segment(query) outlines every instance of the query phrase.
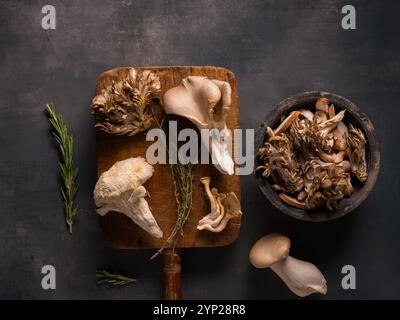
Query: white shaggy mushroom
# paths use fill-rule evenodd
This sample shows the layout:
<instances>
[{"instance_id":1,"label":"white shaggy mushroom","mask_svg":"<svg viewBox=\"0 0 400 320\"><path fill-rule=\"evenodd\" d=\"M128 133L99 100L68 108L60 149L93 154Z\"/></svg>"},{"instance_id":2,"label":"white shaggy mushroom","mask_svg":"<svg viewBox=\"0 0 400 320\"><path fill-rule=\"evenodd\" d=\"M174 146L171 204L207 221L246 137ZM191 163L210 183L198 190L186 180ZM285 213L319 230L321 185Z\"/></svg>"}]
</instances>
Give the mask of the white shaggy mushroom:
<instances>
[{"instance_id":1,"label":"white shaggy mushroom","mask_svg":"<svg viewBox=\"0 0 400 320\"><path fill-rule=\"evenodd\" d=\"M156 238L162 238L163 234L151 212L147 202L144 198L147 194L147 192L143 185L153 174L153 167L140 157L136 157L116 162L109 170L102 173L96 184L94 191L94 198L97 209L97 213L102 216L106 215L109 211L116 211L124 214L143 229Z\"/></svg>"}]
</instances>

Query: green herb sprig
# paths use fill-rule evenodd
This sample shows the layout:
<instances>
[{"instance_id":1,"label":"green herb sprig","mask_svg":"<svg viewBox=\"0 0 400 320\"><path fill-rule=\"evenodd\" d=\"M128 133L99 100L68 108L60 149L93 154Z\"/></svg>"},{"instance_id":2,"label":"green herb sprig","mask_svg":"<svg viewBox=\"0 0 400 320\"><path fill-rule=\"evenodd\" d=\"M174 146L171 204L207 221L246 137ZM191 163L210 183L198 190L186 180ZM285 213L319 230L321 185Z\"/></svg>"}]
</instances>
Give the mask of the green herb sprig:
<instances>
[{"instance_id":1,"label":"green herb sprig","mask_svg":"<svg viewBox=\"0 0 400 320\"><path fill-rule=\"evenodd\" d=\"M115 286L122 286L136 281L137 280L132 278L124 275L109 272L105 270L98 270L96 274L97 284L99 285L103 284L107 284Z\"/></svg>"},{"instance_id":2,"label":"green herb sprig","mask_svg":"<svg viewBox=\"0 0 400 320\"><path fill-rule=\"evenodd\" d=\"M79 210L77 205L74 202L78 189L77 180L78 172L78 168L75 167L73 161L73 136L68 131L62 115L56 113L54 105L50 103L46 105L46 110L49 116L49 120L54 130L52 133L58 145L61 155L61 160L59 163L60 176L63 184L61 188L61 192L64 203L65 218L70 234L72 234L72 227L77 214Z\"/></svg>"},{"instance_id":3,"label":"green herb sprig","mask_svg":"<svg viewBox=\"0 0 400 320\"><path fill-rule=\"evenodd\" d=\"M183 229L189 217L192 205L193 187L193 164L182 164L178 163L170 165L172 178L173 182L175 199L177 208L176 209L177 219L174 227L164 244L150 259L153 259L163 252L164 249L172 245L172 250L174 254L178 240L183 234ZM158 127L162 129L164 122L164 118L160 125L155 117ZM171 258L171 263L174 255L172 253Z\"/></svg>"}]
</instances>

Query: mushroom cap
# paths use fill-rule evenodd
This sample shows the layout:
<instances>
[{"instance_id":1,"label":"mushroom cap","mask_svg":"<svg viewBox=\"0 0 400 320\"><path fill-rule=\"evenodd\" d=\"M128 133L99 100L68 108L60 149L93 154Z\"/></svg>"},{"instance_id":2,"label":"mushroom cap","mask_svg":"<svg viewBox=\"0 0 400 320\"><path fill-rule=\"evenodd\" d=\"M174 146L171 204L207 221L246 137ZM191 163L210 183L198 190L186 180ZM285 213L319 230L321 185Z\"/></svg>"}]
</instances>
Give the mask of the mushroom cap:
<instances>
[{"instance_id":1,"label":"mushroom cap","mask_svg":"<svg viewBox=\"0 0 400 320\"><path fill-rule=\"evenodd\" d=\"M289 255L291 243L290 239L286 235L279 233L272 233L259 239L253 246L250 252L249 257L251 263L254 267L259 268L267 268L280 261L284 259Z\"/></svg>"},{"instance_id":2,"label":"mushroom cap","mask_svg":"<svg viewBox=\"0 0 400 320\"><path fill-rule=\"evenodd\" d=\"M190 76L184 79L183 79L181 84L168 90L164 95L163 100L164 109L167 114L176 114L187 118L201 128L212 127L210 116L210 110L212 110L221 98L222 94L217 84L203 76Z\"/></svg>"}]
</instances>

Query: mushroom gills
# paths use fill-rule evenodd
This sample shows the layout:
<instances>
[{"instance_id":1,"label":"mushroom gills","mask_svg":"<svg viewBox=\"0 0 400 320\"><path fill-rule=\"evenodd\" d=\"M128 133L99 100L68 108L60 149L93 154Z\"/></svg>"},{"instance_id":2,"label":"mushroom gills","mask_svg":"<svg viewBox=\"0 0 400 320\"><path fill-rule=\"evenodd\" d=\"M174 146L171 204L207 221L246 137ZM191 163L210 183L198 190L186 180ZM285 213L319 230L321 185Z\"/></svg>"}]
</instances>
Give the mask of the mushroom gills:
<instances>
[{"instance_id":1,"label":"mushroom gills","mask_svg":"<svg viewBox=\"0 0 400 320\"><path fill-rule=\"evenodd\" d=\"M182 80L181 84L168 90L164 95L163 100L164 109L167 114L174 114L185 117L194 123L200 129L210 129L210 135L201 134L201 138L205 145L210 146L209 151L211 155L213 164L221 173L231 175L234 173L234 163L230 152L231 140L231 133L226 124L226 120L231 108L231 97L232 93L230 85L228 82L217 80L211 80L201 76L190 76Z\"/></svg>"}]
</instances>

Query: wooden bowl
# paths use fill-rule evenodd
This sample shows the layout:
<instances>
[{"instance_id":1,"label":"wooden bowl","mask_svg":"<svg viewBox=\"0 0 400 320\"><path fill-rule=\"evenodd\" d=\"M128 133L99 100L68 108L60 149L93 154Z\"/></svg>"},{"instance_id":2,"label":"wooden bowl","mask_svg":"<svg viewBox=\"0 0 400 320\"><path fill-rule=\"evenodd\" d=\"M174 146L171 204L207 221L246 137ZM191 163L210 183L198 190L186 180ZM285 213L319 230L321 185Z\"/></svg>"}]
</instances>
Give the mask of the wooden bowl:
<instances>
[{"instance_id":1,"label":"wooden bowl","mask_svg":"<svg viewBox=\"0 0 400 320\"><path fill-rule=\"evenodd\" d=\"M282 212L294 218L305 221L318 222L332 220L343 216L349 213L358 207L367 197L372 190L374 186L378 176L380 165L380 146L373 126L370 120L360 110L355 104L345 98L338 95L327 92L312 91L303 93L288 98L276 105L260 126L256 134L255 147L255 168L262 164L258 155L258 150L264 145L267 127L276 128L280 122L281 116L287 116L291 111L306 107L310 108L314 107L318 98L323 97L328 98L330 102L334 104L336 112L346 109L344 121L346 124L351 123L361 130L364 134L367 141L366 146L366 157L368 177L367 181L363 183L359 182L356 178L352 178L352 182L354 189L352 196L339 200L337 210L331 213L328 209L314 210L304 210L293 207L283 202L278 195L271 187L270 181L258 172L255 174L260 188L269 201L278 209Z\"/></svg>"}]
</instances>

